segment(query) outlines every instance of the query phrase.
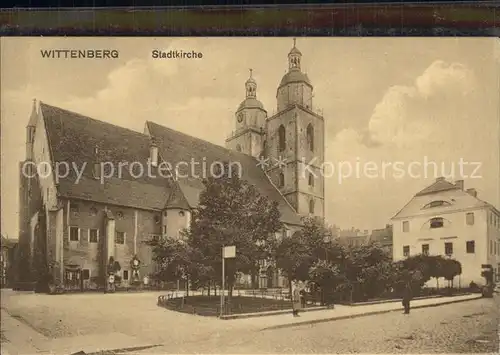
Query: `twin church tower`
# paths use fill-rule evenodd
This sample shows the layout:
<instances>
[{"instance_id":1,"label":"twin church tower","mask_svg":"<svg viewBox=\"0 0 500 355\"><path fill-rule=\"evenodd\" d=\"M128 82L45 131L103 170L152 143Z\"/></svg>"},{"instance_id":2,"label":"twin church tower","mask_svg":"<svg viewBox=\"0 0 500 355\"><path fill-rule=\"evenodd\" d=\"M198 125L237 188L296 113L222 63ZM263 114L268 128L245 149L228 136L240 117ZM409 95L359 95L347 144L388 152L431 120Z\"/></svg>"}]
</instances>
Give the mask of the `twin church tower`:
<instances>
[{"instance_id":1,"label":"twin church tower","mask_svg":"<svg viewBox=\"0 0 500 355\"><path fill-rule=\"evenodd\" d=\"M313 111L313 87L308 77L301 69L302 54L296 46L294 38L294 45L288 55L288 71L283 77L277 89L276 97L277 101L277 113L269 117L263 105L257 98L257 84L250 69L250 77L245 84L246 97L241 103L235 113L236 123L236 129L226 141L227 148L253 156L263 162L262 166L273 183L300 215L312 215L324 218L324 176L321 169L323 165L325 156L325 128L323 116Z\"/></svg>"}]
</instances>

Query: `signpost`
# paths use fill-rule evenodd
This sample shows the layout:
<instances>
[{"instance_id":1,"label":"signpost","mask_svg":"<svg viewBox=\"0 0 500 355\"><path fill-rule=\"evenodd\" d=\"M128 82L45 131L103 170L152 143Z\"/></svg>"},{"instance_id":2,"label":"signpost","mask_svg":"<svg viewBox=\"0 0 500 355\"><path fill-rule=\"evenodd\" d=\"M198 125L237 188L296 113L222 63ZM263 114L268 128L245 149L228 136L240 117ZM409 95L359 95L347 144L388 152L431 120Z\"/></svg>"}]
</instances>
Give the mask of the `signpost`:
<instances>
[{"instance_id":1,"label":"signpost","mask_svg":"<svg viewBox=\"0 0 500 355\"><path fill-rule=\"evenodd\" d=\"M236 248L237 247L233 246L222 247L222 287L221 291L220 312L220 316L222 319L223 314L225 290L225 259L228 258L235 258L236 254Z\"/></svg>"}]
</instances>

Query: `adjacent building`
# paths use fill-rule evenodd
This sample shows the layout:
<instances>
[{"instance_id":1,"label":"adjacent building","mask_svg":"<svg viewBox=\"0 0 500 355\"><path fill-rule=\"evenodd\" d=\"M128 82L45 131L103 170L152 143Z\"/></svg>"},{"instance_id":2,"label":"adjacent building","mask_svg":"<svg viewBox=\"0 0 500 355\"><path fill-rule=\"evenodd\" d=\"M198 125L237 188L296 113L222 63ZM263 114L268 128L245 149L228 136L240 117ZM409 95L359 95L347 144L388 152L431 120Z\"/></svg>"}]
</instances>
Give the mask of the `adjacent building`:
<instances>
[{"instance_id":1,"label":"adjacent building","mask_svg":"<svg viewBox=\"0 0 500 355\"><path fill-rule=\"evenodd\" d=\"M497 278L500 270L500 211L492 205L480 199L475 188L464 189L464 180L459 180L453 183L441 177L432 184L416 194L392 219L393 225L393 257L395 261L418 254L441 255L458 260L462 266L462 274L454 280L454 285L468 286L472 281L479 285L484 284L485 280L481 277L482 265L491 265ZM430 280L430 285L435 286L435 280Z\"/></svg>"},{"instance_id":2,"label":"adjacent building","mask_svg":"<svg viewBox=\"0 0 500 355\"><path fill-rule=\"evenodd\" d=\"M324 158L324 122L322 116L313 111L312 95L313 87L307 75L301 71L301 53L294 45L288 56L288 70L277 88L277 113L269 117L261 102L257 98L257 83L251 74L245 85L246 96L235 112L236 129L227 140L226 148L184 134L150 121L146 122L142 133L107 123L61 108L35 101L26 131L26 160L20 163L20 254L23 261L20 274L21 283L40 281L48 273L54 282L76 290L96 288L104 284L110 260L114 260L123 287L139 282L155 271L152 250L145 242L153 238L178 235L181 230L189 227L192 211L197 208L207 168L219 162L238 163L241 168L242 178L257 187L260 192L278 204L284 229L281 235L293 233L301 227L301 217L307 215L324 217L324 181L319 170ZM284 287L284 280L272 262L263 262L258 282L261 287ZM163 163L183 169L181 179L163 178L158 170ZM66 176L56 180L54 172L69 165ZM142 166L148 173L139 173Z\"/></svg>"},{"instance_id":3,"label":"adjacent building","mask_svg":"<svg viewBox=\"0 0 500 355\"><path fill-rule=\"evenodd\" d=\"M369 230L362 230L352 227L349 229L342 229L334 225L333 230L334 237L342 244L346 246L359 246L364 245L368 243L370 237Z\"/></svg>"},{"instance_id":4,"label":"adjacent building","mask_svg":"<svg viewBox=\"0 0 500 355\"><path fill-rule=\"evenodd\" d=\"M385 228L377 229L372 230L369 240L371 242L379 244L382 248L386 250L392 257L393 251L393 225L387 224Z\"/></svg>"},{"instance_id":5,"label":"adjacent building","mask_svg":"<svg viewBox=\"0 0 500 355\"><path fill-rule=\"evenodd\" d=\"M12 239L5 237L2 234L0 246L1 247L0 262L0 288L12 288L16 279L17 275L17 271L16 264L17 260L16 256L17 250L17 240Z\"/></svg>"}]
</instances>

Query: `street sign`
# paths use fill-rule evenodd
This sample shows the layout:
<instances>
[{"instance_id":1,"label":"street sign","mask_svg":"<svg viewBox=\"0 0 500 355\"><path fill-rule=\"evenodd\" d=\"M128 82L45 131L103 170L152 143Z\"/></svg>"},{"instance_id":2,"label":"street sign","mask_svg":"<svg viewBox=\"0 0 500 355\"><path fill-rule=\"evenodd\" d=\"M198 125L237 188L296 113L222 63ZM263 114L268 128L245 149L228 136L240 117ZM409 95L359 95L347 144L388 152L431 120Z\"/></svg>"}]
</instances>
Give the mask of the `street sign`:
<instances>
[{"instance_id":1,"label":"street sign","mask_svg":"<svg viewBox=\"0 0 500 355\"><path fill-rule=\"evenodd\" d=\"M231 258L235 258L236 254L236 247L234 246L228 246L223 248L223 257L224 259Z\"/></svg>"}]
</instances>

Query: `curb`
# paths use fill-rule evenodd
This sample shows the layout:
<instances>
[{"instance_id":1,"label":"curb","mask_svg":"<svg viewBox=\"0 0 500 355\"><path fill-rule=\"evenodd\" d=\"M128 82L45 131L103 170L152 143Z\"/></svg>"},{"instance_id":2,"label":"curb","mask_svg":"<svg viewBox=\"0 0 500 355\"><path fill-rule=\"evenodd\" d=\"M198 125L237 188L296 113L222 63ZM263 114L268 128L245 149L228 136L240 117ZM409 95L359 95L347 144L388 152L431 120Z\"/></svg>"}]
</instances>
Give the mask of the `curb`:
<instances>
[{"instance_id":1,"label":"curb","mask_svg":"<svg viewBox=\"0 0 500 355\"><path fill-rule=\"evenodd\" d=\"M292 310L291 308L289 309L281 310L265 312L261 312L242 314L229 315L223 316L218 319L222 320L230 320L239 319L252 318L269 316L278 315L292 314ZM304 312L311 312L325 310L329 308L325 306L319 306L317 307L311 308L303 310L301 311Z\"/></svg>"},{"instance_id":2,"label":"curb","mask_svg":"<svg viewBox=\"0 0 500 355\"><path fill-rule=\"evenodd\" d=\"M311 320L300 322L279 325L267 327L260 329L260 331L271 330L301 326L340 320L350 319L393 312L400 312L403 310L403 306L401 308L385 310L374 311L370 312L351 315L340 316L321 319ZM482 298L479 294L477 297L473 298L457 300L452 300L440 303L431 304L425 305L420 305L412 307L410 309L428 308L457 303L465 302L475 300Z\"/></svg>"}]
</instances>

